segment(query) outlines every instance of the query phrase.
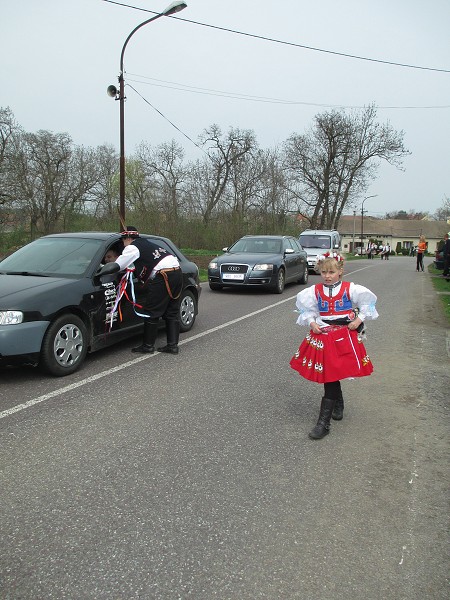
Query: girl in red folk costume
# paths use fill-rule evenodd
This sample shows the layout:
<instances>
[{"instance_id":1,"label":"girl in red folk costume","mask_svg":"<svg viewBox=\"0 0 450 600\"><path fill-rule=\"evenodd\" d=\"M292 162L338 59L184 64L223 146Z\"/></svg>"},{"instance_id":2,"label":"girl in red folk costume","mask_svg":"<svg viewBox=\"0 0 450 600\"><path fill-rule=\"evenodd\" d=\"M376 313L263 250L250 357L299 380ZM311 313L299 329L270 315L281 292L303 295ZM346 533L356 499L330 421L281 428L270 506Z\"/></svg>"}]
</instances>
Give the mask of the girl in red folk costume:
<instances>
[{"instance_id":1,"label":"girl in red folk costume","mask_svg":"<svg viewBox=\"0 0 450 600\"><path fill-rule=\"evenodd\" d=\"M321 404L318 422L308 436L312 439L321 439L329 433L331 418L340 421L343 417L344 403L340 380L371 375L373 366L362 341L364 336L364 322L379 317L375 306L377 298L369 289L357 284L342 281L344 266L344 258L336 253L328 253L318 257L318 267L324 282L305 289L298 294L296 304L299 315L297 324L310 326L310 331L290 363L291 367L308 380L324 384L324 394Z\"/></svg>"}]
</instances>

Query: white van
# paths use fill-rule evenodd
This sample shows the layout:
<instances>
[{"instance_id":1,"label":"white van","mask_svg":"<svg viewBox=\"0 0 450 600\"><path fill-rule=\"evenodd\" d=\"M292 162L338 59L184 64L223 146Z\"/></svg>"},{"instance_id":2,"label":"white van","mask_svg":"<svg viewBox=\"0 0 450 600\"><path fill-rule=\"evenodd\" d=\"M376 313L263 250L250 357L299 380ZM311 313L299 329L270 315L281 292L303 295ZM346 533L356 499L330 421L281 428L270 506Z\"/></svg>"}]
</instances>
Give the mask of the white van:
<instances>
[{"instance_id":1,"label":"white van","mask_svg":"<svg viewBox=\"0 0 450 600\"><path fill-rule=\"evenodd\" d=\"M302 232L299 237L299 242L307 253L308 268L310 272L318 273L315 268L318 255L324 254L328 252L339 251L341 248L341 237L337 230L313 230L309 229Z\"/></svg>"}]
</instances>

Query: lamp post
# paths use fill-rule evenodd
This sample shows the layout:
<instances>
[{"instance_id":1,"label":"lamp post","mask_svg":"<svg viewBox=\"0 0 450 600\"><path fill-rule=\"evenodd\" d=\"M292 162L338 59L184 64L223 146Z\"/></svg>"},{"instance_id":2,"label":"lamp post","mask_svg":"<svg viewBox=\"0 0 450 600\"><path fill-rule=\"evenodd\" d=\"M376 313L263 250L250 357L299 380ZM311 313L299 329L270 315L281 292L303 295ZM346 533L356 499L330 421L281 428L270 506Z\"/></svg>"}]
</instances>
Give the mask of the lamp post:
<instances>
[{"instance_id":1,"label":"lamp post","mask_svg":"<svg viewBox=\"0 0 450 600\"><path fill-rule=\"evenodd\" d=\"M364 204L367 199L372 198L378 196L376 195L370 195L372 196L365 197L362 202L361 211L361 253L362 251L363 246L364 248L363 239L363 234L364 230L363 226L364 210Z\"/></svg>"},{"instance_id":2,"label":"lamp post","mask_svg":"<svg viewBox=\"0 0 450 600\"><path fill-rule=\"evenodd\" d=\"M187 3L181 0L174 0L165 10L151 18L144 21L133 29L126 39L122 49L120 59L119 90L114 85L110 85L107 89L108 95L120 101L120 159L119 182L119 207L120 227L125 228L125 145L124 106L125 102L123 64L125 50L130 39L140 28L157 19L164 16L169 16L178 12L187 7Z\"/></svg>"}]
</instances>

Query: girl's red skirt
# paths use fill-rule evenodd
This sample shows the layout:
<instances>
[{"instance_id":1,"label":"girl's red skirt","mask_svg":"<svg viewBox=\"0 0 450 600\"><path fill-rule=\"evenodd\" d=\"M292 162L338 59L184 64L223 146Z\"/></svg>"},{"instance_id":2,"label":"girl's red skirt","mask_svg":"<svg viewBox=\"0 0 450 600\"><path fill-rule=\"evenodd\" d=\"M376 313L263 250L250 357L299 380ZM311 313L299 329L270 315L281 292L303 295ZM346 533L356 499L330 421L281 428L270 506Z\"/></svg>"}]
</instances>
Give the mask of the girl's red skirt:
<instances>
[{"instance_id":1,"label":"girl's red skirt","mask_svg":"<svg viewBox=\"0 0 450 600\"><path fill-rule=\"evenodd\" d=\"M326 383L348 378L360 377L370 375L373 371L373 365L357 332L345 326L331 326L324 329L321 334L316 334L310 331L300 346L298 351L290 361L290 366L306 379L320 383Z\"/></svg>"}]
</instances>

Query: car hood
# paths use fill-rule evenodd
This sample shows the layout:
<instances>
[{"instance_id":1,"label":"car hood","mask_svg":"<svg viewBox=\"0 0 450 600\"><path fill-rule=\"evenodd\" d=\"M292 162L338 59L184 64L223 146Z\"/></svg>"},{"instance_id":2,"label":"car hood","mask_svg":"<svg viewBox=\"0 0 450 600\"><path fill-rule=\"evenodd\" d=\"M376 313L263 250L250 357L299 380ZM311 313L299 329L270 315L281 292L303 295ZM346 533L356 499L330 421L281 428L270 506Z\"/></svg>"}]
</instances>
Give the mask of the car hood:
<instances>
[{"instance_id":1,"label":"car hood","mask_svg":"<svg viewBox=\"0 0 450 600\"><path fill-rule=\"evenodd\" d=\"M66 278L46 277L19 275L10 275L0 274L0 308L4 309L13 308L20 309L24 302L29 306L30 298L39 296L43 293L53 292L56 293L63 288L69 288L74 286L79 280Z\"/></svg>"},{"instance_id":2,"label":"car hood","mask_svg":"<svg viewBox=\"0 0 450 600\"><path fill-rule=\"evenodd\" d=\"M227 262L234 263L252 264L261 263L277 263L282 260L282 256L277 253L272 254L268 253L251 253L246 252L242 253L227 253L218 257L217 260L221 263Z\"/></svg>"}]
</instances>

